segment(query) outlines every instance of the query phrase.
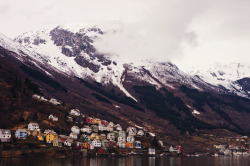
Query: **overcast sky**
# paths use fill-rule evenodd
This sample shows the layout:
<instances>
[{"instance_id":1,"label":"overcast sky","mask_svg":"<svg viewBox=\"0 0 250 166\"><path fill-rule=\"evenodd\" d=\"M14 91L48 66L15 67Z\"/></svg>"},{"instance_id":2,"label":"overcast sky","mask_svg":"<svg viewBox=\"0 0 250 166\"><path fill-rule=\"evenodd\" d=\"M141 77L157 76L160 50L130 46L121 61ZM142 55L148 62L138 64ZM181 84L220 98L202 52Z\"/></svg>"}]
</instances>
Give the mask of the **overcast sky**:
<instances>
[{"instance_id":1,"label":"overcast sky","mask_svg":"<svg viewBox=\"0 0 250 166\"><path fill-rule=\"evenodd\" d=\"M120 23L121 29L115 33L111 33L106 35L95 43L99 51L123 57L126 60L131 59L134 61L144 58L151 58L159 60L170 60L177 64L181 68L190 65L211 63L217 61L223 62L240 61L250 61L250 18L250 0L183 0L0 0L0 22L1 20L0 32L8 36L13 38L22 33L30 30L53 25L53 26L75 22L103 22L116 21Z\"/></svg>"}]
</instances>

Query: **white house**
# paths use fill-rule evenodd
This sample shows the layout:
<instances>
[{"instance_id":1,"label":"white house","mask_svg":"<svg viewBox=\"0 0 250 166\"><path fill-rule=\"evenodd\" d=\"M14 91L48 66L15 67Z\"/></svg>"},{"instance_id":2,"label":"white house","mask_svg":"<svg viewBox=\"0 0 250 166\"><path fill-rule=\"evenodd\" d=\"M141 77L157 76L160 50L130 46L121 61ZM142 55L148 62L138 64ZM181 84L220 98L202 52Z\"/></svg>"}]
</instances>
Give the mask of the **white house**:
<instances>
[{"instance_id":1,"label":"white house","mask_svg":"<svg viewBox=\"0 0 250 166\"><path fill-rule=\"evenodd\" d=\"M121 125L119 124L117 124L114 126L117 131L121 131L122 129Z\"/></svg>"},{"instance_id":2,"label":"white house","mask_svg":"<svg viewBox=\"0 0 250 166\"><path fill-rule=\"evenodd\" d=\"M92 131L90 127L85 125L82 129L81 127L81 132L90 134Z\"/></svg>"},{"instance_id":3,"label":"white house","mask_svg":"<svg viewBox=\"0 0 250 166\"><path fill-rule=\"evenodd\" d=\"M126 132L122 130L123 131L119 131L119 137L123 137L126 138Z\"/></svg>"},{"instance_id":4,"label":"white house","mask_svg":"<svg viewBox=\"0 0 250 166\"><path fill-rule=\"evenodd\" d=\"M32 131L35 130L39 131L40 130L39 127L38 123L29 123L28 128L28 129Z\"/></svg>"},{"instance_id":5,"label":"white house","mask_svg":"<svg viewBox=\"0 0 250 166\"><path fill-rule=\"evenodd\" d=\"M128 127L127 130L128 135L133 136L135 136L137 133L137 131L135 127Z\"/></svg>"},{"instance_id":6,"label":"white house","mask_svg":"<svg viewBox=\"0 0 250 166\"><path fill-rule=\"evenodd\" d=\"M105 125L99 124L98 127L99 130L102 131L107 131L107 127Z\"/></svg>"},{"instance_id":7,"label":"white house","mask_svg":"<svg viewBox=\"0 0 250 166\"><path fill-rule=\"evenodd\" d=\"M76 109L72 109L70 112L70 115L76 116L80 116L81 114L80 115L80 110Z\"/></svg>"},{"instance_id":8,"label":"white house","mask_svg":"<svg viewBox=\"0 0 250 166\"><path fill-rule=\"evenodd\" d=\"M124 137L118 137L118 142L125 142L126 140L126 138Z\"/></svg>"},{"instance_id":9,"label":"white house","mask_svg":"<svg viewBox=\"0 0 250 166\"><path fill-rule=\"evenodd\" d=\"M69 136L71 137L69 138L75 139L79 138L78 137L77 133L75 133L71 132Z\"/></svg>"},{"instance_id":10,"label":"white house","mask_svg":"<svg viewBox=\"0 0 250 166\"><path fill-rule=\"evenodd\" d=\"M138 136L144 136L144 134L145 134L143 130L139 130L137 133Z\"/></svg>"},{"instance_id":11,"label":"white house","mask_svg":"<svg viewBox=\"0 0 250 166\"><path fill-rule=\"evenodd\" d=\"M73 142L73 139L68 138L64 143L65 146L72 146Z\"/></svg>"},{"instance_id":12,"label":"white house","mask_svg":"<svg viewBox=\"0 0 250 166\"><path fill-rule=\"evenodd\" d=\"M91 144L92 144L93 147L101 147L101 141L99 140L93 140Z\"/></svg>"},{"instance_id":13,"label":"white house","mask_svg":"<svg viewBox=\"0 0 250 166\"><path fill-rule=\"evenodd\" d=\"M74 133L79 134L80 132L80 128L77 126L72 126L71 131Z\"/></svg>"},{"instance_id":14,"label":"white house","mask_svg":"<svg viewBox=\"0 0 250 166\"><path fill-rule=\"evenodd\" d=\"M155 149L151 148L148 149L148 154L151 155L155 155Z\"/></svg>"},{"instance_id":15,"label":"white house","mask_svg":"<svg viewBox=\"0 0 250 166\"><path fill-rule=\"evenodd\" d=\"M115 140L115 134L113 133L108 133L107 135L107 139L111 141L111 140Z\"/></svg>"},{"instance_id":16,"label":"white house","mask_svg":"<svg viewBox=\"0 0 250 166\"><path fill-rule=\"evenodd\" d=\"M107 127L113 128L114 127L114 123L113 122L109 122L109 123Z\"/></svg>"},{"instance_id":17,"label":"white house","mask_svg":"<svg viewBox=\"0 0 250 166\"><path fill-rule=\"evenodd\" d=\"M50 114L48 118L48 119L52 119L54 121L58 121L58 117L54 116L55 115Z\"/></svg>"},{"instance_id":18,"label":"white house","mask_svg":"<svg viewBox=\"0 0 250 166\"><path fill-rule=\"evenodd\" d=\"M48 101L51 103L55 105L62 105L60 104L62 103L57 100L53 98L52 98Z\"/></svg>"},{"instance_id":19,"label":"white house","mask_svg":"<svg viewBox=\"0 0 250 166\"><path fill-rule=\"evenodd\" d=\"M1 142L10 142L11 136L11 131L7 129L0 129L0 138Z\"/></svg>"},{"instance_id":20,"label":"white house","mask_svg":"<svg viewBox=\"0 0 250 166\"><path fill-rule=\"evenodd\" d=\"M117 146L120 148L126 148L126 146L125 142L117 142Z\"/></svg>"},{"instance_id":21,"label":"white house","mask_svg":"<svg viewBox=\"0 0 250 166\"><path fill-rule=\"evenodd\" d=\"M130 142L131 143L135 141L134 136L128 136L127 138L127 142Z\"/></svg>"}]
</instances>

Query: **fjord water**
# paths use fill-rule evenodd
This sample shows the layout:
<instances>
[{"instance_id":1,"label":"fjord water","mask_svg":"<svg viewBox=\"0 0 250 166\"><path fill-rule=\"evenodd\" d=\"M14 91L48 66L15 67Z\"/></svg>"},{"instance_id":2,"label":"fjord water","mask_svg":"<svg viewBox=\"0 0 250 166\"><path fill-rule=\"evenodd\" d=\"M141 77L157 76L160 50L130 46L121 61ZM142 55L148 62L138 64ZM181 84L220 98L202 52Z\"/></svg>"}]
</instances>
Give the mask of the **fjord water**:
<instances>
[{"instance_id":1,"label":"fjord water","mask_svg":"<svg viewBox=\"0 0 250 166\"><path fill-rule=\"evenodd\" d=\"M0 159L0 166L58 166L250 166L250 157L230 157L226 156L212 157L205 156L203 157L188 157L184 158L172 157L104 157L90 158L74 159L70 159L36 158L5 158Z\"/></svg>"}]
</instances>

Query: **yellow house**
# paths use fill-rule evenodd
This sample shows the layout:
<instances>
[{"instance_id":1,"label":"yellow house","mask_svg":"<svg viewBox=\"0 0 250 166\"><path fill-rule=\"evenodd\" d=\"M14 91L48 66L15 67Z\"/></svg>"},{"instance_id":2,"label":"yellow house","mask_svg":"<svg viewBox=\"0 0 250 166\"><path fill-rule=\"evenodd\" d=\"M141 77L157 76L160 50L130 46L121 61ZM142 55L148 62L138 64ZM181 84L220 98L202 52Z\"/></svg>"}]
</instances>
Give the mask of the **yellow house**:
<instances>
[{"instance_id":1,"label":"yellow house","mask_svg":"<svg viewBox=\"0 0 250 166\"><path fill-rule=\"evenodd\" d=\"M44 141L44 137L42 135L38 135L40 136L37 136L39 141Z\"/></svg>"},{"instance_id":2,"label":"yellow house","mask_svg":"<svg viewBox=\"0 0 250 166\"><path fill-rule=\"evenodd\" d=\"M46 142L48 143L52 143L53 140L58 139L58 136L55 132L51 133L53 132L49 132L46 136Z\"/></svg>"},{"instance_id":3,"label":"yellow house","mask_svg":"<svg viewBox=\"0 0 250 166\"><path fill-rule=\"evenodd\" d=\"M93 121L94 124L101 124L101 120L97 118L94 118Z\"/></svg>"},{"instance_id":4,"label":"yellow house","mask_svg":"<svg viewBox=\"0 0 250 166\"><path fill-rule=\"evenodd\" d=\"M92 133L90 137L91 137L91 140L98 140L99 138L98 134L96 133Z\"/></svg>"}]
</instances>

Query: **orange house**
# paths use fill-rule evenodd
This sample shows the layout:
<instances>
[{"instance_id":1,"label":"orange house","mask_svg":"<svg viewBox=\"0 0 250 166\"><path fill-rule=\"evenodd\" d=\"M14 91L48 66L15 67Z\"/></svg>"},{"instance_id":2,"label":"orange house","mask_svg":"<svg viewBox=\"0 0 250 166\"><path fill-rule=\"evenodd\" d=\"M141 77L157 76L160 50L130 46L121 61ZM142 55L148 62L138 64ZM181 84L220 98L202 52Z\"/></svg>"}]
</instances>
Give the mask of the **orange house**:
<instances>
[{"instance_id":1,"label":"orange house","mask_svg":"<svg viewBox=\"0 0 250 166\"><path fill-rule=\"evenodd\" d=\"M90 145L87 143L83 143L83 145L82 145L84 149L90 149Z\"/></svg>"},{"instance_id":2,"label":"orange house","mask_svg":"<svg viewBox=\"0 0 250 166\"><path fill-rule=\"evenodd\" d=\"M133 143L127 142L126 143L126 148L133 148Z\"/></svg>"}]
</instances>

